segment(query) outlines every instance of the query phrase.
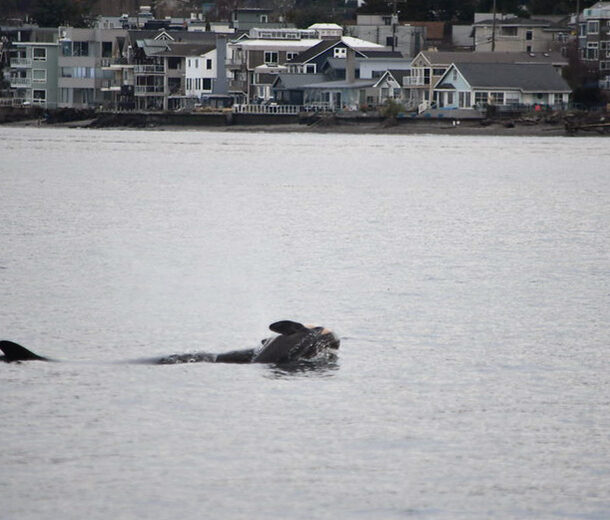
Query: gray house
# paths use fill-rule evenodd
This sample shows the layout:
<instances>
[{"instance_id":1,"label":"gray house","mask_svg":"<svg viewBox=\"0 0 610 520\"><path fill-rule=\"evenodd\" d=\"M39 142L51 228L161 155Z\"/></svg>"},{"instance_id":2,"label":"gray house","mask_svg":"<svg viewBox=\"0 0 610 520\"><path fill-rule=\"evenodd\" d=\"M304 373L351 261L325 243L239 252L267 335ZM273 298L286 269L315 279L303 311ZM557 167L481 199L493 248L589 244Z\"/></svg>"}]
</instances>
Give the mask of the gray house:
<instances>
[{"instance_id":1,"label":"gray house","mask_svg":"<svg viewBox=\"0 0 610 520\"><path fill-rule=\"evenodd\" d=\"M567 83L550 64L479 63L453 63L441 78L434 89L434 97L438 108L481 108L487 105L503 106L510 105L543 105L551 107L557 107L568 103L571 90Z\"/></svg>"},{"instance_id":2,"label":"gray house","mask_svg":"<svg viewBox=\"0 0 610 520\"><path fill-rule=\"evenodd\" d=\"M110 94L101 90L114 77L113 72L102 69L110 65L113 54L113 46L117 43L117 38L126 36L127 31L120 29L85 29L66 27L60 27L59 54L58 60L59 74L58 82L59 92L59 107L68 107L91 108L111 100Z\"/></svg>"},{"instance_id":3,"label":"gray house","mask_svg":"<svg viewBox=\"0 0 610 520\"><path fill-rule=\"evenodd\" d=\"M47 108L56 108L58 104L58 89L57 85L58 75L58 45L56 40L55 42L15 42L11 55L10 66L10 86L15 92L14 97L21 100L25 104L32 104Z\"/></svg>"}]
</instances>

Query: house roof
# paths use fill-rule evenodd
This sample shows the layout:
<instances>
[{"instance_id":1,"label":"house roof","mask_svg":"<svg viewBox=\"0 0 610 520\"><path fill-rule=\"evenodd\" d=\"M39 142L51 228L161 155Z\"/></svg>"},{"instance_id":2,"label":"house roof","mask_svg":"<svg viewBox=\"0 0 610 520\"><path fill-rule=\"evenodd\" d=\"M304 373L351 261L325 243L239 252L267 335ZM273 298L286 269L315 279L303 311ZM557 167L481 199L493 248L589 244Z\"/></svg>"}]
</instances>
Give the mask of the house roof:
<instances>
[{"instance_id":1,"label":"house roof","mask_svg":"<svg viewBox=\"0 0 610 520\"><path fill-rule=\"evenodd\" d=\"M481 63L456 63L455 66L472 88L500 88L517 89L527 92L571 92L570 87L551 65L545 64L526 64L500 63L489 64ZM447 83L443 83L443 79L438 84L439 88L450 88Z\"/></svg>"},{"instance_id":2,"label":"house roof","mask_svg":"<svg viewBox=\"0 0 610 520\"><path fill-rule=\"evenodd\" d=\"M327 50L341 43L364 55L375 52L388 52L387 48L386 48L381 45L356 38L344 36L336 39L323 40L306 51L301 53L288 63L306 63Z\"/></svg>"},{"instance_id":3,"label":"house roof","mask_svg":"<svg viewBox=\"0 0 610 520\"><path fill-rule=\"evenodd\" d=\"M216 44L188 43L165 41L160 42L156 41L151 45L151 40L146 40L142 41L138 40L138 46L142 47L146 56L178 56L182 57L191 56L200 56L216 48Z\"/></svg>"},{"instance_id":4,"label":"house roof","mask_svg":"<svg viewBox=\"0 0 610 520\"><path fill-rule=\"evenodd\" d=\"M463 52L437 51L422 51L420 54L432 65L449 65L453 63L513 63L524 64L545 63L557 65L568 65L567 59L557 52L542 53L512 52L478 52L467 51Z\"/></svg>"},{"instance_id":5,"label":"house roof","mask_svg":"<svg viewBox=\"0 0 610 520\"><path fill-rule=\"evenodd\" d=\"M336 30L338 29L343 30L342 26L339 25L334 23L314 23L307 28L310 29L315 29L326 30L331 29Z\"/></svg>"},{"instance_id":6,"label":"house roof","mask_svg":"<svg viewBox=\"0 0 610 520\"><path fill-rule=\"evenodd\" d=\"M367 49L359 51L368 58L388 58L399 59L404 60L402 53L398 51L384 50L365 50Z\"/></svg>"},{"instance_id":7,"label":"house roof","mask_svg":"<svg viewBox=\"0 0 610 520\"><path fill-rule=\"evenodd\" d=\"M330 81L323 82L303 85L304 88L335 89L348 88L360 88L373 86L378 80L376 79L357 79L351 82L346 80Z\"/></svg>"},{"instance_id":8,"label":"house roof","mask_svg":"<svg viewBox=\"0 0 610 520\"><path fill-rule=\"evenodd\" d=\"M284 73L279 73L272 86L277 87L281 83L280 87L288 90L300 88L306 85L320 81L324 79L324 74L318 73L314 74L310 73L306 74Z\"/></svg>"},{"instance_id":9,"label":"house roof","mask_svg":"<svg viewBox=\"0 0 610 520\"><path fill-rule=\"evenodd\" d=\"M184 31L185 30L176 31L164 29L160 30L132 30L128 31L129 38L131 41L142 40L153 40L165 32L172 40L157 40L160 41L168 41L198 43L205 42L216 42L216 33L210 32Z\"/></svg>"}]
</instances>

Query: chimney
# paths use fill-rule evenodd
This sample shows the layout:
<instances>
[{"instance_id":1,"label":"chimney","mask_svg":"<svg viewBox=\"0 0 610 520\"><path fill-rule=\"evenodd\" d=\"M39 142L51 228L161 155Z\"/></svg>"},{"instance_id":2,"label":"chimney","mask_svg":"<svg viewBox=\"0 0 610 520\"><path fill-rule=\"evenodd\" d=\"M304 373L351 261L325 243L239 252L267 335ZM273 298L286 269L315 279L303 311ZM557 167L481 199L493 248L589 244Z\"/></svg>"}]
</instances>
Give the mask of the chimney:
<instances>
[{"instance_id":1,"label":"chimney","mask_svg":"<svg viewBox=\"0 0 610 520\"><path fill-rule=\"evenodd\" d=\"M356 78L355 75L355 67L356 63L355 56L355 51L351 48L347 46L346 61L346 81L349 83L354 83Z\"/></svg>"},{"instance_id":2,"label":"chimney","mask_svg":"<svg viewBox=\"0 0 610 520\"><path fill-rule=\"evenodd\" d=\"M221 34L216 34L216 58L217 56L216 78L213 84L213 94L220 95L228 95L228 86L226 66L226 58L227 50L226 52L227 39L225 35Z\"/></svg>"}]
</instances>

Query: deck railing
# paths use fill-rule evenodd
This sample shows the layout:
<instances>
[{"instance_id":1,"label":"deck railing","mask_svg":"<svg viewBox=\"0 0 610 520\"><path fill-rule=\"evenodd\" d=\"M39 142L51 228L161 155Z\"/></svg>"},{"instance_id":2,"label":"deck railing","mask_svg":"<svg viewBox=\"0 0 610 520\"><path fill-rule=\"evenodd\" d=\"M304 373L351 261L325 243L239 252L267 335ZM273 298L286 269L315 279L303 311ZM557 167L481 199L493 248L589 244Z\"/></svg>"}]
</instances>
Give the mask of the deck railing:
<instances>
[{"instance_id":1,"label":"deck railing","mask_svg":"<svg viewBox=\"0 0 610 520\"><path fill-rule=\"evenodd\" d=\"M32 65L32 59L30 58L12 58L10 61L10 66L13 67L31 67Z\"/></svg>"},{"instance_id":2,"label":"deck railing","mask_svg":"<svg viewBox=\"0 0 610 520\"><path fill-rule=\"evenodd\" d=\"M235 104L233 107L233 112L236 113L263 114L298 114L301 107L298 105L267 105L245 104Z\"/></svg>"},{"instance_id":3,"label":"deck railing","mask_svg":"<svg viewBox=\"0 0 610 520\"><path fill-rule=\"evenodd\" d=\"M164 65L134 65L134 74L164 74L165 70Z\"/></svg>"},{"instance_id":4,"label":"deck railing","mask_svg":"<svg viewBox=\"0 0 610 520\"><path fill-rule=\"evenodd\" d=\"M13 88L20 88L29 87L31 86L32 82L31 78L15 77L11 78L10 79L10 86Z\"/></svg>"}]
</instances>

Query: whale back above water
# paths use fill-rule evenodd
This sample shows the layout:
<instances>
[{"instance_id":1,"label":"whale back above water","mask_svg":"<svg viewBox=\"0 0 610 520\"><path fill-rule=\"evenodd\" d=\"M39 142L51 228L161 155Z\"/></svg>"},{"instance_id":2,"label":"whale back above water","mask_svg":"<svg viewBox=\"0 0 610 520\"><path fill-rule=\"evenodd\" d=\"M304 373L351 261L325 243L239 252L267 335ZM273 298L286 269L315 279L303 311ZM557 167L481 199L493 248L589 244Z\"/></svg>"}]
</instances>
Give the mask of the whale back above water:
<instances>
[{"instance_id":1,"label":"whale back above water","mask_svg":"<svg viewBox=\"0 0 610 520\"><path fill-rule=\"evenodd\" d=\"M273 323L268 327L278 335L263 340L260 347L217 354L202 352L186 354L174 354L158 358L135 361L139 363L160 364L175 364L191 362L230 363L255 363L286 364L304 360L309 360L325 353L332 355L339 348L340 340L332 331L323 327L309 326L296 322L286 320ZM0 341L0 349L5 355L0 357L0 361L10 362L35 360L48 361L52 360L34 353L13 341Z\"/></svg>"}]
</instances>

